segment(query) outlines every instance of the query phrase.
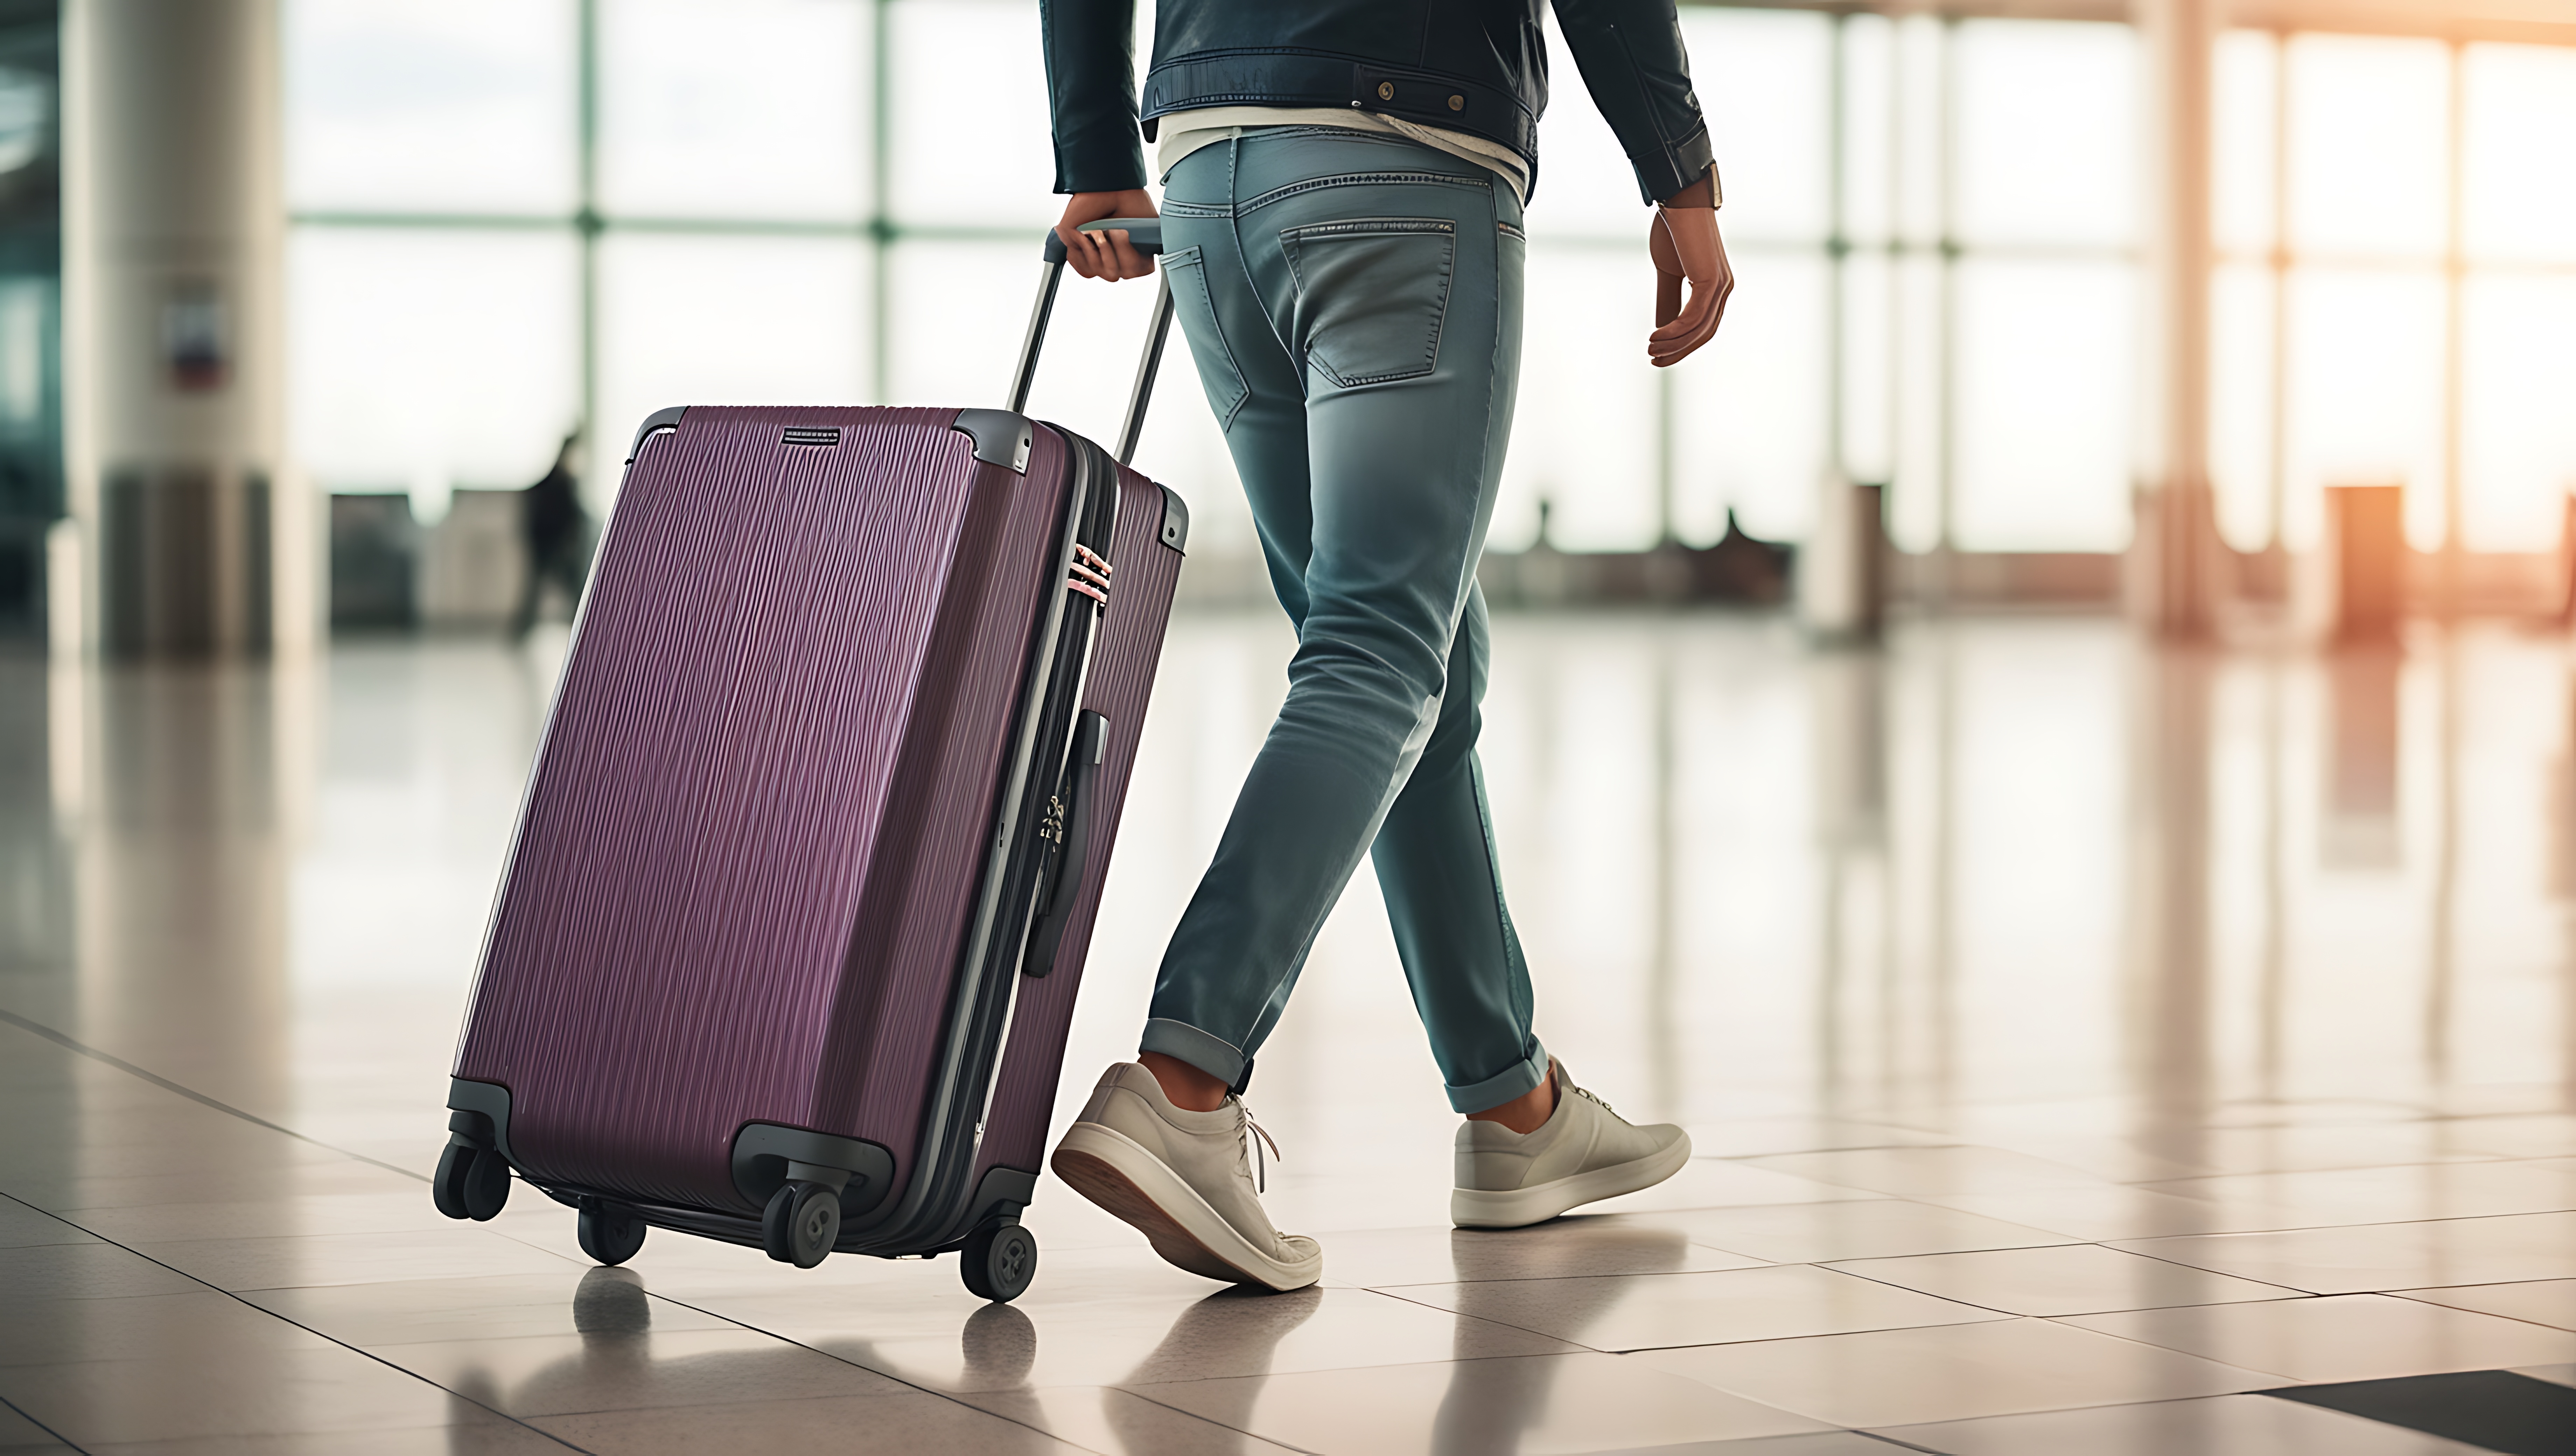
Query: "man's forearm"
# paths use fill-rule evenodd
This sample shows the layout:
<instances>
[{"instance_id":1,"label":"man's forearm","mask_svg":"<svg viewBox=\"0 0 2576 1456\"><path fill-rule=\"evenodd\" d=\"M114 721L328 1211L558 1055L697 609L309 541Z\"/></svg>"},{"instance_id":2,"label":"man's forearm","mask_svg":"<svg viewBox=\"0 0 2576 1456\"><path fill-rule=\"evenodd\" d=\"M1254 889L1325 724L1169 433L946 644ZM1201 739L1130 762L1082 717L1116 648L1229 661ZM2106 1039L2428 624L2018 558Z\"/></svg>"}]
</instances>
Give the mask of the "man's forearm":
<instances>
[{"instance_id":1,"label":"man's forearm","mask_svg":"<svg viewBox=\"0 0 2576 1456\"><path fill-rule=\"evenodd\" d=\"M1635 168L1644 200L1654 202L1674 195L1707 173L1713 160L1707 129L1692 87L1673 0L1553 0L1559 23L1589 92Z\"/></svg>"}]
</instances>

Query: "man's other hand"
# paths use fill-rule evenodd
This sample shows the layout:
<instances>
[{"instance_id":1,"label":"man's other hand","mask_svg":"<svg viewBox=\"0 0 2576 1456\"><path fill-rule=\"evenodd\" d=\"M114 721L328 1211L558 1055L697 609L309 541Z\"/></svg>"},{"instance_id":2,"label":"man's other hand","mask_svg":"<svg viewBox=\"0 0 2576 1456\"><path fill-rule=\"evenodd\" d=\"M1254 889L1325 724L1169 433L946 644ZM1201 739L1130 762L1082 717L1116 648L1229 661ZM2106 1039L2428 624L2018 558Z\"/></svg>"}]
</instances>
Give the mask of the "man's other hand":
<instances>
[{"instance_id":1,"label":"man's other hand","mask_svg":"<svg viewBox=\"0 0 2576 1456\"><path fill-rule=\"evenodd\" d=\"M1114 281L1149 276L1154 270L1153 258L1134 249L1125 229L1088 233L1078 231L1083 224L1109 218L1138 218L1159 216L1151 195L1142 189L1113 192L1080 192L1071 195L1056 231L1067 249L1067 260L1080 276Z\"/></svg>"},{"instance_id":2,"label":"man's other hand","mask_svg":"<svg viewBox=\"0 0 2576 1456\"><path fill-rule=\"evenodd\" d=\"M1668 367L1694 352L1715 334L1735 282L1719 232L1711 180L1705 178L1659 205L1650 232L1650 254L1657 272L1656 326L1648 340L1649 360L1657 367Z\"/></svg>"}]
</instances>

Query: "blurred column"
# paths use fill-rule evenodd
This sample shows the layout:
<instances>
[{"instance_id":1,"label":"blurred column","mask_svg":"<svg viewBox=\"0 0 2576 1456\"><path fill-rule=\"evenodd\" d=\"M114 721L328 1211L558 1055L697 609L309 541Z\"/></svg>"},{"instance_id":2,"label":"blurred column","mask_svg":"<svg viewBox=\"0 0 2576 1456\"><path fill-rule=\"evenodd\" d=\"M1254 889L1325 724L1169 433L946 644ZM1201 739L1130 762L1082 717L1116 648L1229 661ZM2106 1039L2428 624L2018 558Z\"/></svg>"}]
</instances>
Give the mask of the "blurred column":
<instances>
[{"instance_id":1,"label":"blurred column","mask_svg":"<svg viewBox=\"0 0 2576 1456\"><path fill-rule=\"evenodd\" d=\"M68 0L64 7L68 461L91 581L91 644L120 656L239 656L303 642L311 575L305 541L303 501L276 486L282 454L283 238L276 0Z\"/></svg>"},{"instance_id":2,"label":"blurred column","mask_svg":"<svg viewBox=\"0 0 2576 1456\"><path fill-rule=\"evenodd\" d=\"M1814 778L1814 816L1823 874L1820 900L1817 1110L1830 1116L1846 1111L1850 1101L1847 1023L1875 997L1882 1016L1899 1000L1883 930L1896 908L1887 901L1887 760L1884 656L1874 649L1818 652L1807 659ZM1900 1048L1892 1042L1880 1046L1882 1068L1893 1065ZM1855 962L1872 975L1855 976Z\"/></svg>"},{"instance_id":3,"label":"blurred column","mask_svg":"<svg viewBox=\"0 0 2576 1456\"><path fill-rule=\"evenodd\" d=\"M2217 0L2141 0L2136 11L2150 53L2150 113L2154 146L2146 241L2153 270L2154 403L2148 435L2150 468L2138 501L2127 586L2131 614L2141 625L2163 635L2190 638L2208 630L2220 549L2207 466L2209 447L2209 285L2211 265L2211 52L2220 21Z\"/></svg>"},{"instance_id":4,"label":"blurred column","mask_svg":"<svg viewBox=\"0 0 2576 1456\"><path fill-rule=\"evenodd\" d=\"M54 976L69 960L71 879L54 769L63 746L54 740L66 715L59 711L55 693L78 690L32 654L0 653L0 963L10 966L22 992L43 983L49 995ZM13 1009L31 1009L22 999Z\"/></svg>"},{"instance_id":5,"label":"blurred column","mask_svg":"<svg viewBox=\"0 0 2576 1456\"><path fill-rule=\"evenodd\" d=\"M2127 927L2133 982L2131 1044L2133 1114L2145 1145L2176 1161L2192 1162L2214 1096L2210 990L2211 658L2199 648L2157 646L2141 656L2133 732Z\"/></svg>"},{"instance_id":6,"label":"blurred column","mask_svg":"<svg viewBox=\"0 0 2576 1456\"><path fill-rule=\"evenodd\" d=\"M1866 644L1878 641L1884 624L1886 562L1890 550L1884 521L1883 486L1871 484L1852 484L1833 472L1821 482L1816 523L1794 564L1796 600L1801 623L1814 640L1829 644Z\"/></svg>"},{"instance_id":7,"label":"blurred column","mask_svg":"<svg viewBox=\"0 0 2576 1456\"><path fill-rule=\"evenodd\" d=\"M2393 484L2330 486L2325 489L2325 536L2321 575L2331 641L2339 645L2365 645L2396 650L2406 603L2408 548L2405 540L2403 486Z\"/></svg>"}]
</instances>

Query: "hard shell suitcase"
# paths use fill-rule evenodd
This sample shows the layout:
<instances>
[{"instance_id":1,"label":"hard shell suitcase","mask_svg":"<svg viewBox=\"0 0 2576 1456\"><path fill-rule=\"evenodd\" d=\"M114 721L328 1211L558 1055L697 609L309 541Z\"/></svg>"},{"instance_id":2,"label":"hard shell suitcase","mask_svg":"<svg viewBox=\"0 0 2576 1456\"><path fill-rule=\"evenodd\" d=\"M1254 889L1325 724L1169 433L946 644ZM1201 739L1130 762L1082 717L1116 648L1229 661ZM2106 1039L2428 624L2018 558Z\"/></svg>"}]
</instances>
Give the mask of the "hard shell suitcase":
<instances>
[{"instance_id":1,"label":"hard shell suitcase","mask_svg":"<svg viewBox=\"0 0 2576 1456\"><path fill-rule=\"evenodd\" d=\"M452 1073L450 1137L433 1190L450 1217L492 1218L515 1177L578 1209L582 1247L607 1264L633 1256L650 1225L751 1244L807 1268L834 1250L894 1257L963 1250L966 1284L983 1298L1012 1298L1034 1273L1035 1245L1017 1219L1033 1195L1072 1009L1187 538L1180 498L1129 468L1172 312L1160 288L1118 454L1021 414L1063 265L1053 234L1007 409L671 408L639 430L528 786ZM1139 244L1156 247L1157 223L1121 220Z\"/></svg>"}]
</instances>

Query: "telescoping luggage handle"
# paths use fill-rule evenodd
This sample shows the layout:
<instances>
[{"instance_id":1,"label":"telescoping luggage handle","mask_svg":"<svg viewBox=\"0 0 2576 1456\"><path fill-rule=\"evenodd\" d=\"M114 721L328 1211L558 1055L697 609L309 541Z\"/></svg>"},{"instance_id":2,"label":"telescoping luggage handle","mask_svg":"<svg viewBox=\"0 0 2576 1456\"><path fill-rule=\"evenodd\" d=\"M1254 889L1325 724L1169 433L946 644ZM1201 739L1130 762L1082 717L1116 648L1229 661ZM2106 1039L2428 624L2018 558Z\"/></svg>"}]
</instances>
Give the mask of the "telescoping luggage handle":
<instances>
[{"instance_id":1,"label":"telescoping luggage handle","mask_svg":"<svg viewBox=\"0 0 2576 1456\"><path fill-rule=\"evenodd\" d=\"M1039 290L1016 365L1007 408L1014 413L1024 413L1067 254L1063 240L1052 229L1046 234ZM1173 306L1168 281L1158 270L1158 289L1145 349L1139 363L1115 454L1120 465L1133 462L1172 317ZM1081 232L1128 231L1131 245L1145 255L1161 253L1160 218L1113 218L1083 224Z\"/></svg>"}]
</instances>

